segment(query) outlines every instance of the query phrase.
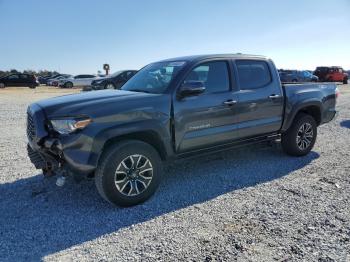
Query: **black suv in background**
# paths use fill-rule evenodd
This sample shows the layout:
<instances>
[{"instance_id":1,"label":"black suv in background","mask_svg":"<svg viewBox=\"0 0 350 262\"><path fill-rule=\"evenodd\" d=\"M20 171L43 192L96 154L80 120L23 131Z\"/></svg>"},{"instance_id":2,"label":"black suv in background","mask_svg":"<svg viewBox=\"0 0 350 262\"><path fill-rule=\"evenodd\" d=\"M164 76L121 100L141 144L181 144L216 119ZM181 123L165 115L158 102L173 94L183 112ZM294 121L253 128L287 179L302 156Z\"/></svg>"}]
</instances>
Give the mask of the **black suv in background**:
<instances>
[{"instance_id":1,"label":"black suv in background","mask_svg":"<svg viewBox=\"0 0 350 262\"><path fill-rule=\"evenodd\" d=\"M120 70L122 71L118 71L113 74L97 79L93 81L92 82L90 87L85 88L86 91L89 90L114 89L119 89L133 76L137 73L137 70Z\"/></svg>"},{"instance_id":2,"label":"black suv in background","mask_svg":"<svg viewBox=\"0 0 350 262\"><path fill-rule=\"evenodd\" d=\"M11 74L0 78L0 88L3 88L11 86L27 87L32 88L36 88L39 84L38 80L37 79L35 75L29 74L15 73L17 74Z\"/></svg>"}]
</instances>

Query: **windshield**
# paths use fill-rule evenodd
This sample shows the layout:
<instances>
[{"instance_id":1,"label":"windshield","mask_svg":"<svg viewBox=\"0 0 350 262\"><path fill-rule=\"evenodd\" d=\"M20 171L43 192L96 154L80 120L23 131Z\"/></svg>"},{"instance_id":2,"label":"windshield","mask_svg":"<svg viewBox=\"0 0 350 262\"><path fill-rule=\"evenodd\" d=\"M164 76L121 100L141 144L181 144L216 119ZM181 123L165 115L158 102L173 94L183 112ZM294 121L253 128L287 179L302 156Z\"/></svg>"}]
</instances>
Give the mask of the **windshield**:
<instances>
[{"instance_id":1,"label":"windshield","mask_svg":"<svg viewBox=\"0 0 350 262\"><path fill-rule=\"evenodd\" d=\"M142 92L151 93L162 93L166 90L170 83L175 77L180 70L181 70L186 63L183 61L177 61L175 62L161 62L153 63L148 65L142 69L133 77L127 82L123 85L122 90Z\"/></svg>"},{"instance_id":2,"label":"windshield","mask_svg":"<svg viewBox=\"0 0 350 262\"><path fill-rule=\"evenodd\" d=\"M311 77L312 75L310 72L306 71L303 72L305 77Z\"/></svg>"},{"instance_id":3,"label":"windshield","mask_svg":"<svg viewBox=\"0 0 350 262\"><path fill-rule=\"evenodd\" d=\"M113 77L117 76L123 72L125 71L121 70L119 71L118 71L110 75L105 76L107 75L103 75L103 77Z\"/></svg>"}]
</instances>

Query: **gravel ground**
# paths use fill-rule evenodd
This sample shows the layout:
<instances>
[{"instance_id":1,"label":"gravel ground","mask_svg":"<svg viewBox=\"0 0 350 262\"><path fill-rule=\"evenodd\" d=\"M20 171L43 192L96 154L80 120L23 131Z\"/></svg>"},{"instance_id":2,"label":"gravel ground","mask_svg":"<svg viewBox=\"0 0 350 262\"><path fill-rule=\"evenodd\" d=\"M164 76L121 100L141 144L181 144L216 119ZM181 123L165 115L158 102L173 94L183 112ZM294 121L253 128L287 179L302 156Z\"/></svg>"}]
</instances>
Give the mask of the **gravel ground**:
<instances>
[{"instance_id":1,"label":"gravel ground","mask_svg":"<svg viewBox=\"0 0 350 262\"><path fill-rule=\"evenodd\" d=\"M313 151L307 157L295 158L284 155L278 146L257 146L229 151L211 156L177 162L166 168L163 183L154 197L142 205L125 209L113 207L100 198L92 181L83 181L77 184L70 179L63 188L56 187L54 178L46 179L32 166L26 155L25 114L27 105L33 101L72 91L41 88L34 90L24 89L0 90L0 214L0 261L46 260L51 261L74 260L126 261L183 260L206 261L217 260L236 261L350 261L350 102L350 86L339 86L342 93L339 100L340 115L336 120L319 128L319 136Z\"/></svg>"}]
</instances>

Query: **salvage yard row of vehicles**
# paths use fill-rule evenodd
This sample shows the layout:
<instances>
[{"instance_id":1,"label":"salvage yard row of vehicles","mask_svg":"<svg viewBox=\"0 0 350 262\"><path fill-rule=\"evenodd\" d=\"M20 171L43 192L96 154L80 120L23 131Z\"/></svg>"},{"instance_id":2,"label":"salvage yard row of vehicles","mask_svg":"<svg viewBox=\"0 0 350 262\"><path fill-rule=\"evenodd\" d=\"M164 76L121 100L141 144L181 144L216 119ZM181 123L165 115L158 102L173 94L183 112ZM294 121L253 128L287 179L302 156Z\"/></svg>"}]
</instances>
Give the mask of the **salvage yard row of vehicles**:
<instances>
[{"instance_id":1,"label":"salvage yard row of vehicles","mask_svg":"<svg viewBox=\"0 0 350 262\"><path fill-rule=\"evenodd\" d=\"M132 77L137 73L137 70L122 70L110 75L99 76L90 74L83 74L74 76L67 74L60 74L45 77L41 76L37 77L33 74L19 73L11 74L6 76L0 77L0 88L15 86L23 86L31 88L35 88L41 84L57 87L66 88L81 87L85 91L108 89L119 89ZM343 84L347 84L350 71L346 72L342 67L334 66L330 67L322 66L321 67L317 67L315 71L286 70L280 69L278 72L282 83L292 83L315 82L342 82Z\"/></svg>"},{"instance_id":2,"label":"salvage yard row of vehicles","mask_svg":"<svg viewBox=\"0 0 350 262\"><path fill-rule=\"evenodd\" d=\"M323 66L321 67L317 67L314 73L318 77L321 82L342 82L343 84L347 84L349 75L342 67L335 66L331 67L327 67Z\"/></svg>"},{"instance_id":3,"label":"salvage yard row of vehicles","mask_svg":"<svg viewBox=\"0 0 350 262\"><path fill-rule=\"evenodd\" d=\"M286 83L291 82L318 82L319 80L319 78L315 75L313 74L309 71L303 70L305 71L293 70L279 70L279 73L281 81L282 82Z\"/></svg>"},{"instance_id":4,"label":"salvage yard row of vehicles","mask_svg":"<svg viewBox=\"0 0 350 262\"><path fill-rule=\"evenodd\" d=\"M42 170L45 176L59 175L60 186L66 176L72 175L78 180L85 177L94 177L97 190L104 199L116 205L127 206L139 204L151 197L155 192L162 179L162 165L167 162L204 153L212 153L237 146L266 141L281 140L283 151L292 156L303 156L309 153L315 144L317 133L317 127L332 120L336 113L336 102L338 91L335 83L327 83L281 84L278 72L272 60L261 56L234 54L225 55L207 55L173 58L152 63L144 67L138 72L118 90L108 90L92 92L86 92L47 99L31 104L27 110L27 119L28 155L35 167Z\"/></svg>"},{"instance_id":5,"label":"salvage yard row of vehicles","mask_svg":"<svg viewBox=\"0 0 350 262\"><path fill-rule=\"evenodd\" d=\"M90 90L113 89L118 89L135 74L138 70L122 70L110 75L104 76L99 76L88 74L83 74L74 76L70 75L62 75L60 74L50 78L43 78L39 79L40 84L45 84L49 86L56 86L64 88L83 87L86 91Z\"/></svg>"},{"instance_id":6,"label":"salvage yard row of vehicles","mask_svg":"<svg viewBox=\"0 0 350 262\"><path fill-rule=\"evenodd\" d=\"M329 67L324 66L320 67L317 67L314 72L306 71L307 70L302 71L294 70L279 70L281 81L286 83L289 82L342 82L343 84L347 84L349 75L342 67L335 66Z\"/></svg>"}]
</instances>

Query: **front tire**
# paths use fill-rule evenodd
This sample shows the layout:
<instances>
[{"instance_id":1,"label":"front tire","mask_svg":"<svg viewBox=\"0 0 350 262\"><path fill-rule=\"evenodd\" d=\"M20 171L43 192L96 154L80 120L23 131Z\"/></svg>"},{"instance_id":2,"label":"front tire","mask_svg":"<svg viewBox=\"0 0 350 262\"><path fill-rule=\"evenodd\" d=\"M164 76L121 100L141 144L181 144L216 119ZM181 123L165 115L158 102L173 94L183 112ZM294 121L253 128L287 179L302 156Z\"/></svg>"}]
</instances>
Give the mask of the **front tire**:
<instances>
[{"instance_id":1,"label":"front tire","mask_svg":"<svg viewBox=\"0 0 350 262\"><path fill-rule=\"evenodd\" d=\"M317 124L314 118L308 114L300 113L295 118L290 128L286 132L282 134L282 138L281 141L284 152L290 155L295 156L303 156L308 154L312 149L315 143L317 135Z\"/></svg>"},{"instance_id":2,"label":"front tire","mask_svg":"<svg viewBox=\"0 0 350 262\"><path fill-rule=\"evenodd\" d=\"M112 83L107 83L106 85L105 83L104 89L115 89L115 85Z\"/></svg>"},{"instance_id":3,"label":"front tire","mask_svg":"<svg viewBox=\"0 0 350 262\"><path fill-rule=\"evenodd\" d=\"M106 149L102 155L97 169L95 175L95 184L100 195L106 200L113 204L120 206L131 206L139 204L150 198L156 190L161 180L161 176L162 165L160 157L157 151L150 144L135 140L126 140L115 144Z\"/></svg>"},{"instance_id":4,"label":"front tire","mask_svg":"<svg viewBox=\"0 0 350 262\"><path fill-rule=\"evenodd\" d=\"M68 82L64 84L65 88L72 88L73 87L73 83L72 82Z\"/></svg>"},{"instance_id":5,"label":"front tire","mask_svg":"<svg viewBox=\"0 0 350 262\"><path fill-rule=\"evenodd\" d=\"M343 80L343 84L348 84L348 78L344 78Z\"/></svg>"},{"instance_id":6,"label":"front tire","mask_svg":"<svg viewBox=\"0 0 350 262\"><path fill-rule=\"evenodd\" d=\"M3 88L5 88L5 84L4 83L0 83L0 89Z\"/></svg>"}]
</instances>

